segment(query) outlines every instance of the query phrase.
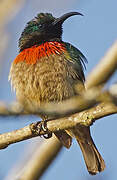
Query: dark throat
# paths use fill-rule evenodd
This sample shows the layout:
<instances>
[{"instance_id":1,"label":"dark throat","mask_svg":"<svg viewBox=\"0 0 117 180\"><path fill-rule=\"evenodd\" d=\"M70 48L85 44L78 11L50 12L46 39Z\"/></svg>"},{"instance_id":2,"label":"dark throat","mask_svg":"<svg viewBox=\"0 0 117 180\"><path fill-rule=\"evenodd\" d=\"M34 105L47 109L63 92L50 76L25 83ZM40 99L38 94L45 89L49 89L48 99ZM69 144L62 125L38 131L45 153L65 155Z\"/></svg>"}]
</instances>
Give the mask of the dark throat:
<instances>
[{"instance_id":1,"label":"dark throat","mask_svg":"<svg viewBox=\"0 0 117 180\"><path fill-rule=\"evenodd\" d=\"M51 42L55 41L58 42L62 42L61 38L54 38L47 40L38 40L38 37L36 36L34 37L32 38L34 39L27 40L24 38L23 40L19 41L19 46L20 52L24 50L25 49L29 48L33 46L38 46L45 43L46 42Z\"/></svg>"}]
</instances>

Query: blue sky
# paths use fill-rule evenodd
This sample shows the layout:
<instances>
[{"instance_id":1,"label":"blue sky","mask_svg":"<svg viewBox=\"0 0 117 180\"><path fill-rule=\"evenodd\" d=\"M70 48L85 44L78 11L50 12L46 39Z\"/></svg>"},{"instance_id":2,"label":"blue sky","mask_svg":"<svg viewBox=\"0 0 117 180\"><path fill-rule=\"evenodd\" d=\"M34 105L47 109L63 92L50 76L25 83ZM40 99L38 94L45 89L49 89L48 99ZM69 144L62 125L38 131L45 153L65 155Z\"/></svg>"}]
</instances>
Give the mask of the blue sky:
<instances>
[{"instance_id":1,"label":"blue sky","mask_svg":"<svg viewBox=\"0 0 117 180\"><path fill-rule=\"evenodd\" d=\"M96 65L99 61L104 55L108 49L117 38L117 25L116 21L117 17L117 1L115 0L108 1L106 0L101 1L91 0L58 0L60 1L53 0L49 0L49 4L46 0L35 0L35 4L33 0L27 0L25 6L17 15L7 26L7 30L11 37L7 51L4 55L3 62L4 60L4 65L0 79L0 84L3 86L0 86L0 99L5 101L10 102L15 99L15 95L11 91L10 85L7 79L11 63L18 53L18 39L22 31L25 26L26 22L33 18L37 13L42 12L51 12L54 16L58 17L64 13L71 11L78 11L84 14L84 17L76 16L70 18L64 23L63 28L64 31L63 36L63 40L69 42L81 50L88 60L87 69L85 73L87 75ZM74 140L73 145L69 150L63 149L63 150L41 179L42 180L58 179L77 180L95 180L103 178L107 180L116 180L117 174L117 162L116 157L117 147L116 134L117 120L117 115L113 115L102 119L96 122L91 128L92 135L95 142L106 163L106 168L104 172L95 176L90 176L87 172L80 149ZM8 172L13 166L22 156L22 152L30 141L22 142L12 145L5 149L0 152L0 179L6 176ZM27 125L33 121L33 117L10 117L8 118L0 118L0 133L7 132ZM108 83L108 86L116 81L116 72Z\"/></svg>"}]
</instances>

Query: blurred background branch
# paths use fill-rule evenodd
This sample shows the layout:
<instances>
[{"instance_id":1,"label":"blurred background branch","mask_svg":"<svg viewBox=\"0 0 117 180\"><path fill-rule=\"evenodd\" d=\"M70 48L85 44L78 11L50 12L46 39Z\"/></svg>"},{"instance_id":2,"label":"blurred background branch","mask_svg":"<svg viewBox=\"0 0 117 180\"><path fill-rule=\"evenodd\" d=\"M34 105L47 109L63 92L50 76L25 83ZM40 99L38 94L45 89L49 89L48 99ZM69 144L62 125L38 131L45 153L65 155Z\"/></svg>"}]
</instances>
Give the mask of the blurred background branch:
<instances>
[{"instance_id":1,"label":"blurred background branch","mask_svg":"<svg viewBox=\"0 0 117 180\"><path fill-rule=\"evenodd\" d=\"M3 55L7 47L8 43L10 40L10 36L7 30L6 31L6 27L10 20L14 17L15 17L15 16L23 6L25 1L26 0L1 0L0 3L0 38L2 39L0 39L2 43L0 43L0 73L2 68L2 63L5 61L2 61Z\"/></svg>"},{"instance_id":2,"label":"blurred background branch","mask_svg":"<svg viewBox=\"0 0 117 180\"><path fill-rule=\"evenodd\" d=\"M16 172L14 171L8 175L5 179L6 180L14 180L18 179L23 180L37 180L41 177L44 172L48 167L52 161L56 158L56 156L60 151L62 147L62 146L59 140L54 136L51 139L45 140L40 147L38 142L35 142L36 145L31 154L25 162L23 162L22 166L18 168Z\"/></svg>"},{"instance_id":3,"label":"blurred background branch","mask_svg":"<svg viewBox=\"0 0 117 180\"><path fill-rule=\"evenodd\" d=\"M90 73L86 79L86 84L85 82L86 88L90 88L96 86L106 83L112 75L117 69L117 40L108 51L105 56L101 59L98 65L93 69L92 73Z\"/></svg>"},{"instance_id":4,"label":"blurred background branch","mask_svg":"<svg viewBox=\"0 0 117 180\"><path fill-rule=\"evenodd\" d=\"M5 28L4 27L9 21L10 20L17 14L19 10L23 7L25 0L10 0L12 1L6 0L1 0L0 3L0 19L1 25L0 23L1 27Z\"/></svg>"},{"instance_id":5,"label":"blurred background branch","mask_svg":"<svg viewBox=\"0 0 117 180\"><path fill-rule=\"evenodd\" d=\"M4 102L0 102L0 116L10 116L29 115L43 115L41 114L51 115L51 117L56 118L64 117L72 114L77 113L84 110L92 107L101 102L110 102L110 101L114 103L116 98L116 94L114 95L112 94L108 91L102 91L101 92L100 87L95 87L91 89L89 89L83 93L79 96L76 96L60 103L46 103L41 106L40 107L39 109L35 109L32 111L25 111L25 107L24 107L20 104L18 102L14 102L10 104L5 104ZM114 87L113 90L114 92ZM111 90L111 87L110 88Z\"/></svg>"}]
</instances>

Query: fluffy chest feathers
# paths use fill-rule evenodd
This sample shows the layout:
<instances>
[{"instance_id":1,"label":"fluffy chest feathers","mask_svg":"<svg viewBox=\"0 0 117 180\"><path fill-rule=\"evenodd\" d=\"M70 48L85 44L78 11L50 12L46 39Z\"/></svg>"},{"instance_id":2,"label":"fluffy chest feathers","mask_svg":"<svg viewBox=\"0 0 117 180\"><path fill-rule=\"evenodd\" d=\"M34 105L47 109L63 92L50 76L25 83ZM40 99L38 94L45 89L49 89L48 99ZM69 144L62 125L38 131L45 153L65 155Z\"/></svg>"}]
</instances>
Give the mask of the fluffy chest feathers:
<instances>
[{"instance_id":1,"label":"fluffy chest feathers","mask_svg":"<svg viewBox=\"0 0 117 180\"><path fill-rule=\"evenodd\" d=\"M77 81L82 82L79 75L80 71L79 72L76 70L75 63L70 60L70 57L63 45L61 49L59 42L58 44L60 46L54 46L50 48L51 47L44 46L45 49L41 48L43 47L38 47L38 51L34 49L27 50L22 51L16 58L12 64L9 77L10 77L12 85L16 91L16 94L18 101L22 103L28 109L38 108L42 102L59 101L61 101L75 95L74 83L79 82Z\"/></svg>"}]
</instances>

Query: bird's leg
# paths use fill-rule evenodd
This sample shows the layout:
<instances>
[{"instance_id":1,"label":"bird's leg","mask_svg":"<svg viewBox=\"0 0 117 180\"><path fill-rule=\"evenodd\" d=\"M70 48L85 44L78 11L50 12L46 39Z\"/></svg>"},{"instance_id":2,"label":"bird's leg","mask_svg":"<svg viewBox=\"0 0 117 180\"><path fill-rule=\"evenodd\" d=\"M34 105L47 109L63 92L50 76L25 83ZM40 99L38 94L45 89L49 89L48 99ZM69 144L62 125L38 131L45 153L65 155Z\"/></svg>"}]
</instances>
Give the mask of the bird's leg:
<instances>
[{"instance_id":1,"label":"bird's leg","mask_svg":"<svg viewBox=\"0 0 117 180\"><path fill-rule=\"evenodd\" d=\"M39 121L35 123L32 123L30 127L32 132L32 133L37 135L38 134L39 136L43 136L46 140L47 139L52 137L52 132L49 131L47 127L47 123L48 119L45 117L43 117L42 121Z\"/></svg>"},{"instance_id":2,"label":"bird's leg","mask_svg":"<svg viewBox=\"0 0 117 180\"><path fill-rule=\"evenodd\" d=\"M48 139L52 137L52 132L49 131L47 127L47 121L50 121L47 119L43 118L41 122L42 124L42 128L43 130L46 134L45 134L42 136L46 139ZM48 133L46 133L46 132L47 132Z\"/></svg>"}]
</instances>

